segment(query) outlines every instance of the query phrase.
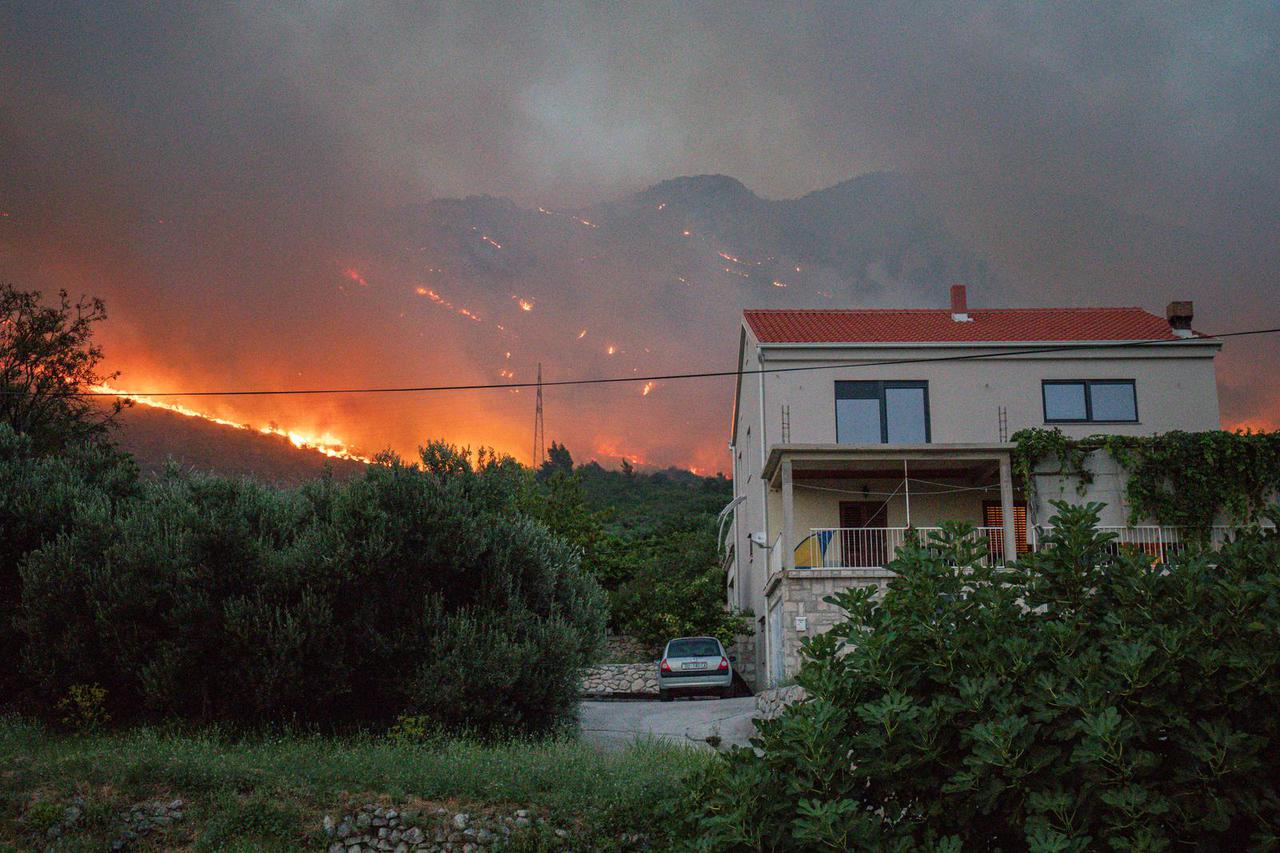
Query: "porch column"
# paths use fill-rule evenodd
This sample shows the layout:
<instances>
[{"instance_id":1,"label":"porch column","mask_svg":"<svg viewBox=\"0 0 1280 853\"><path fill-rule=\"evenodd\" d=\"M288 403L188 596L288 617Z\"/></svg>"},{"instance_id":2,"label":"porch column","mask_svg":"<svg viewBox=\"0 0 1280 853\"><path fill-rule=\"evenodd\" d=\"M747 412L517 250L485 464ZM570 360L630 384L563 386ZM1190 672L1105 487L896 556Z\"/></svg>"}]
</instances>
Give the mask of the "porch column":
<instances>
[{"instance_id":1,"label":"porch column","mask_svg":"<svg viewBox=\"0 0 1280 853\"><path fill-rule=\"evenodd\" d=\"M781 565L786 570L795 568L793 537L794 510L793 505L793 473L792 462L788 459L781 462L783 517L781 535L777 545L783 549Z\"/></svg>"},{"instance_id":2,"label":"porch column","mask_svg":"<svg viewBox=\"0 0 1280 853\"><path fill-rule=\"evenodd\" d=\"M1013 486L1010 457L1006 454L1001 456L999 460L1000 487L1001 497L1003 529L1004 557L1006 564L1014 561L1017 557Z\"/></svg>"}]
</instances>

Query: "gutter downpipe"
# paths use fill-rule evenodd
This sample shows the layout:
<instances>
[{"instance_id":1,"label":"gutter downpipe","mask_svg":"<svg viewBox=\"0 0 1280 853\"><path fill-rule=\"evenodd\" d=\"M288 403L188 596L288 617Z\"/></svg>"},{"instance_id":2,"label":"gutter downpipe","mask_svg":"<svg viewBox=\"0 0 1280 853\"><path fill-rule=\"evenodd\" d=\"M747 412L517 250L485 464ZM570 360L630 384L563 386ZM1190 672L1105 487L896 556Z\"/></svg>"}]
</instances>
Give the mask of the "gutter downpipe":
<instances>
[{"instance_id":1,"label":"gutter downpipe","mask_svg":"<svg viewBox=\"0 0 1280 853\"><path fill-rule=\"evenodd\" d=\"M762 517L766 540L770 539L770 529L768 507L768 492L770 487L768 482L763 480L763 472L767 457L765 392L764 373L764 345L757 345L757 364L761 371L757 374L760 409L760 432L761 480ZM769 581L767 567L765 572L766 586ZM766 550L766 558L770 555Z\"/></svg>"}]
</instances>

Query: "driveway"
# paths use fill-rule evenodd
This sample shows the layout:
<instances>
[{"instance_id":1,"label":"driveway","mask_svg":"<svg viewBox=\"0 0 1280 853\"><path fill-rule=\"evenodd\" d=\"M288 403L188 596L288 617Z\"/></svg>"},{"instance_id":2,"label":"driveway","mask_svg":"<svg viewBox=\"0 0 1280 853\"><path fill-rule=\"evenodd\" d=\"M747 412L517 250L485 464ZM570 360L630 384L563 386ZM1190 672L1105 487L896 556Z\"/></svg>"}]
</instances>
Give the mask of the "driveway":
<instances>
[{"instance_id":1,"label":"driveway","mask_svg":"<svg viewBox=\"0 0 1280 853\"><path fill-rule=\"evenodd\" d=\"M715 735L721 737L721 746L746 745L755 730L752 722L756 700L749 696L729 699L689 698L665 703L657 701L583 701L580 705L580 726L584 740L602 746L620 748L639 738L651 737L692 745L708 746L705 738Z\"/></svg>"}]
</instances>

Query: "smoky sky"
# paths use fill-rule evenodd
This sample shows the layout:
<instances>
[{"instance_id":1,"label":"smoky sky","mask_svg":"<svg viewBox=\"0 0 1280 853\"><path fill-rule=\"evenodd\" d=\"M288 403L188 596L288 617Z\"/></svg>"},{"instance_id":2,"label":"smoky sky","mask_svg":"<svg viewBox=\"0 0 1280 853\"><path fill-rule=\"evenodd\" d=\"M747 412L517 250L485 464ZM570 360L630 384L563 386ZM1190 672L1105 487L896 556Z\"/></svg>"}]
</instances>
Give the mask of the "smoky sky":
<instances>
[{"instance_id":1,"label":"smoky sky","mask_svg":"<svg viewBox=\"0 0 1280 853\"><path fill-rule=\"evenodd\" d=\"M431 198L491 195L564 210L614 199L679 174L726 173L767 197L789 199L878 169L916 174L944 199L951 227L1000 264L1005 285L990 304L1135 303L1158 310L1168 298L1195 298L1202 326L1223 329L1278 320L1274 271L1280 258L1280 8L1273 4L403 4L72 4L33 2L0 6L0 213L0 277L32 286L101 293L109 300L111 367L171 383L373 382L387 375L434 379L434 367L481 374L459 359L414 358L376 327L393 302L358 305L316 288L346 266L374 263L350 247L367 246L390 212ZM1226 350L1220 371L1227 424L1280 425L1280 396L1256 380L1275 374L1280 347L1263 342ZM723 442L723 417L690 426L698 438L649 446L656 461L716 463L707 447ZM496 439L482 418L448 422L453 439L516 444L524 428L512 404ZM731 362L735 328L706 330L719 343L706 357ZM332 359L316 354L338 331L363 343ZM1115 233L1146 235L1142 251L1106 243ZM645 444L618 420L608 439ZM649 343L661 345L672 332L655 325ZM410 441L392 429L385 441L403 448Z\"/></svg>"}]
</instances>

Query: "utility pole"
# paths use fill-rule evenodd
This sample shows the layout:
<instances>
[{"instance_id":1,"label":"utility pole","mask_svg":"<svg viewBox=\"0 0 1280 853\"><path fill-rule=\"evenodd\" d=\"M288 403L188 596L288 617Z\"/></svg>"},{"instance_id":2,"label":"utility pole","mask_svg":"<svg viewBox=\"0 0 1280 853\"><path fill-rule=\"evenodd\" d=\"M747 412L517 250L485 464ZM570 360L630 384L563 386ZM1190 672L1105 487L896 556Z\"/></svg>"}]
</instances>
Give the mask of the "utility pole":
<instances>
[{"instance_id":1,"label":"utility pole","mask_svg":"<svg viewBox=\"0 0 1280 853\"><path fill-rule=\"evenodd\" d=\"M545 434L543 412L543 394L541 364L538 362L537 369L536 400L533 449L532 458L535 469L540 468L546 459L545 448Z\"/></svg>"}]
</instances>

